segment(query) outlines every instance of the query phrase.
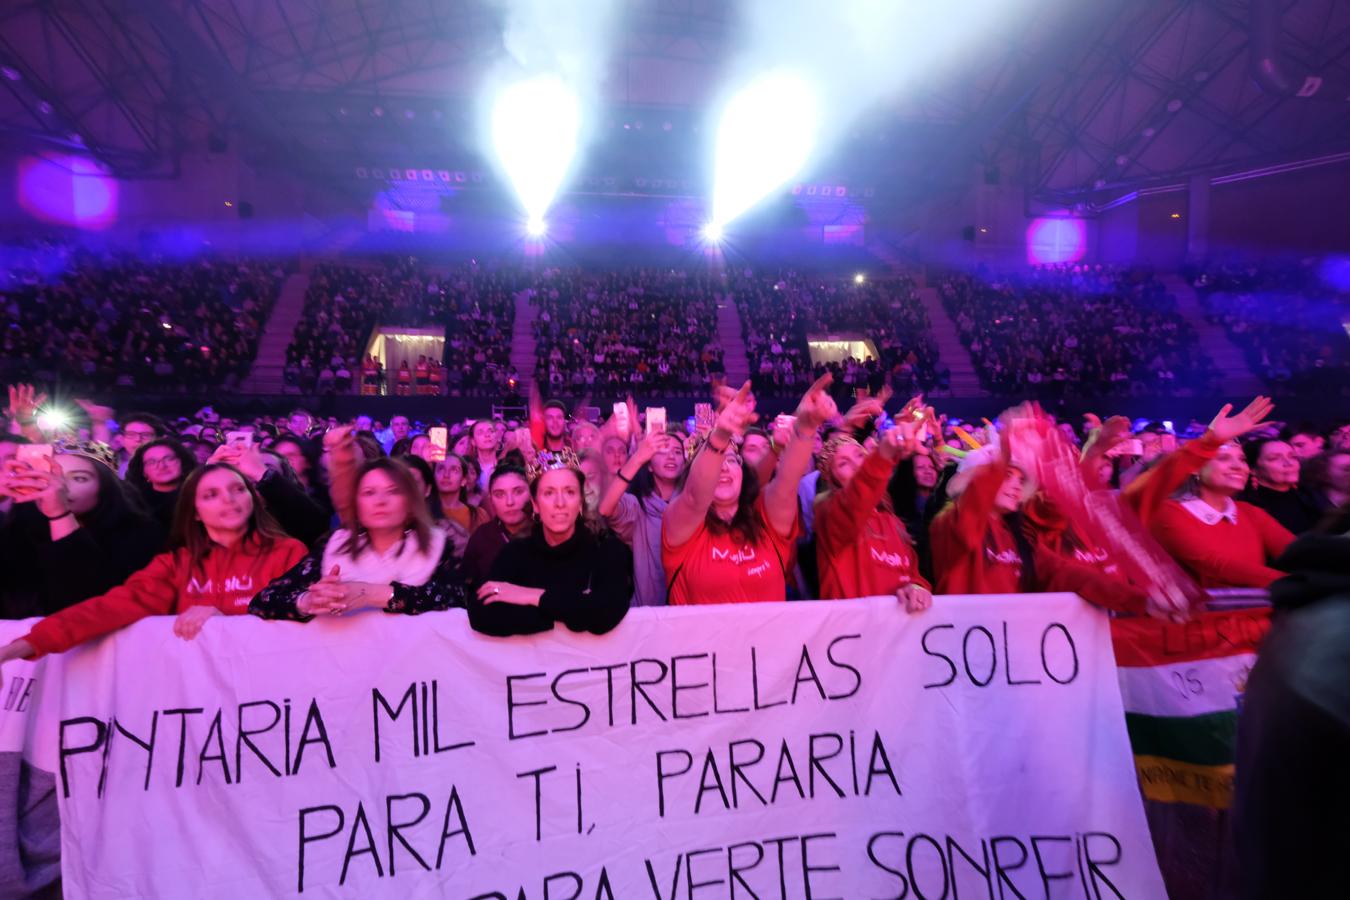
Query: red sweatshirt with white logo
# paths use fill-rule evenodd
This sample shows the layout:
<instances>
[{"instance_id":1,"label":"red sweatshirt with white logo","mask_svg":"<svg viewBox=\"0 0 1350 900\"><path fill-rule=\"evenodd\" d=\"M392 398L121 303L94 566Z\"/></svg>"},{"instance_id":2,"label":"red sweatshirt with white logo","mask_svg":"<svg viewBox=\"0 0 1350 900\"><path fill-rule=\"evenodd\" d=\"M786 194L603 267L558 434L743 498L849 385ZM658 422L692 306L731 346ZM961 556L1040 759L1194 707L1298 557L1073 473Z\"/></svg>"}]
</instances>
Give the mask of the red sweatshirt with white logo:
<instances>
[{"instance_id":1,"label":"red sweatshirt with white logo","mask_svg":"<svg viewBox=\"0 0 1350 900\"><path fill-rule=\"evenodd\" d=\"M919 572L916 554L904 525L895 514L878 508L895 465L875 451L867 456L847 486L827 493L816 500L814 517L821 599L849 598L891 594L901 586L913 583L929 588L928 583Z\"/></svg>"},{"instance_id":2,"label":"red sweatshirt with white logo","mask_svg":"<svg viewBox=\"0 0 1350 900\"><path fill-rule=\"evenodd\" d=\"M251 598L271 581L284 573L306 556L305 546L295 539L285 538L265 543L251 537L229 550L214 544L199 566L191 566L188 551L182 548L158 555L121 585L43 619L25 637L39 655L63 651L126 626L148 616L176 614L192 606L213 606L226 615L246 615Z\"/></svg>"}]
</instances>

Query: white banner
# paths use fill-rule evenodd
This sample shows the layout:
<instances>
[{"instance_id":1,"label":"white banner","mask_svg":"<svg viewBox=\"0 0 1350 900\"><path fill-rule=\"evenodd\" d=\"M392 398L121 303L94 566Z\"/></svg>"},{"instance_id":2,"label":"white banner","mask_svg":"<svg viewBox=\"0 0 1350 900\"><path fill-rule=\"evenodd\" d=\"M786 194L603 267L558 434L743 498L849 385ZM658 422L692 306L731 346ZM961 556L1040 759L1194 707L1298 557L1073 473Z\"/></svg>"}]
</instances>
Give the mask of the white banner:
<instances>
[{"instance_id":1,"label":"white banner","mask_svg":"<svg viewBox=\"0 0 1350 900\"><path fill-rule=\"evenodd\" d=\"M61 805L64 891L68 897L430 897L571 900L601 898L1164 897L1128 746L1106 617L1071 595L940 598L932 611L907 617L892 599L634 610L610 636L554 634L498 640L471 633L462 611L411 618L373 614L301 625L242 618L212 620L194 643L173 637L168 618L143 622L101 643L46 661L36 727L56 737L32 751L54 772Z\"/></svg>"}]
</instances>

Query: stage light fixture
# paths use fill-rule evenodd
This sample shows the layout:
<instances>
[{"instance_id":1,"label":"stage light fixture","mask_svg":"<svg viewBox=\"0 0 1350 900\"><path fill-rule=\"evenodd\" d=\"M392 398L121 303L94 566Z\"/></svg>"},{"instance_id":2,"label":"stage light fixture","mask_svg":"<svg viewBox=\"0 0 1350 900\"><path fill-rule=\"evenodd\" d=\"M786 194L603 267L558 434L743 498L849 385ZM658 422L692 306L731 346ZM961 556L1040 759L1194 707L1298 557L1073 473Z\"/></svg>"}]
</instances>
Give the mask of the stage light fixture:
<instances>
[{"instance_id":1,"label":"stage light fixture","mask_svg":"<svg viewBox=\"0 0 1350 900\"><path fill-rule=\"evenodd\" d=\"M722 226L718 223L714 221L705 225L702 232L703 237L708 243L715 244L720 243L724 235Z\"/></svg>"},{"instance_id":2,"label":"stage light fixture","mask_svg":"<svg viewBox=\"0 0 1350 900\"><path fill-rule=\"evenodd\" d=\"M547 232L547 224L543 219L531 218L526 225L526 231L527 235L533 238L541 238L545 236Z\"/></svg>"},{"instance_id":3,"label":"stage light fixture","mask_svg":"<svg viewBox=\"0 0 1350 900\"><path fill-rule=\"evenodd\" d=\"M495 152L499 163L513 187L526 214L528 226L541 226L575 158L580 129L580 110L577 95L556 76L543 75L511 84L498 94L493 110L491 128Z\"/></svg>"},{"instance_id":4,"label":"stage light fixture","mask_svg":"<svg viewBox=\"0 0 1350 900\"><path fill-rule=\"evenodd\" d=\"M787 71L775 71L762 76L733 96L723 110L717 136L712 221L722 229L775 190L790 182L804 166L815 146L818 127L817 97L814 91L804 79Z\"/></svg>"},{"instance_id":5,"label":"stage light fixture","mask_svg":"<svg viewBox=\"0 0 1350 900\"><path fill-rule=\"evenodd\" d=\"M865 274L860 272L856 273L853 280L856 285L861 285L865 283L866 279Z\"/></svg>"}]
</instances>

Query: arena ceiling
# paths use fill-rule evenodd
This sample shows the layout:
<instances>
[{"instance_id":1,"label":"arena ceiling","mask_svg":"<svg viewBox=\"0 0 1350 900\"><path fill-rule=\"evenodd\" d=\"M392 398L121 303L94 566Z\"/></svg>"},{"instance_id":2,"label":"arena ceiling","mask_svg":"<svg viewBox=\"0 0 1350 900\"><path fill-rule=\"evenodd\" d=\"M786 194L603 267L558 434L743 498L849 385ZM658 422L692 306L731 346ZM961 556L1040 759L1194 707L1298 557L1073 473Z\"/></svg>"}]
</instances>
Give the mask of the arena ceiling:
<instances>
[{"instance_id":1,"label":"arena ceiling","mask_svg":"<svg viewBox=\"0 0 1350 900\"><path fill-rule=\"evenodd\" d=\"M445 135L446 148L466 150L467 104L489 66L502 56L503 2L491 0L9 0L0 11L0 140L90 151L124 177L171 176L184 152L229 142L300 165L324 152L377 150L427 139L420 126ZM981 163L1054 204L1098 199L1187 173L1220 172L1350 150L1350 3L1327 0L1270 0L1273 31L1253 29L1253 7L1267 0L1047 0L975 64L921 78L858 124L855 139L930 175L914 191ZM711 0L621 0L622 14L603 87L612 125L644 110L664 126L694 124L721 86L742 34L738 4ZM1260 86L1252 76L1253 48L1276 60ZM1297 96L1312 76L1322 88L1312 97Z\"/></svg>"}]
</instances>

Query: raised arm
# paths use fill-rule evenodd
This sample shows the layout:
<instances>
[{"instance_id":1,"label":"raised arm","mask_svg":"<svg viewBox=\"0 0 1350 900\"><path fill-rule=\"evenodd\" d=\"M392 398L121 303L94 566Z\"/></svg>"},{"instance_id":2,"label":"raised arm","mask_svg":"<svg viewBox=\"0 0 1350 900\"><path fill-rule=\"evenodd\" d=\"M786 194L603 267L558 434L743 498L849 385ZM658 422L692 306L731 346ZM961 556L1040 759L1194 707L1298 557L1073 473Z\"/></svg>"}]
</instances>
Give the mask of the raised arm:
<instances>
[{"instance_id":1,"label":"raised arm","mask_svg":"<svg viewBox=\"0 0 1350 900\"><path fill-rule=\"evenodd\" d=\"M833 376L827 373L810 387L797 408L793 437L784 451L775 475L764 491L765 511L770 524L781 536L791 535L798 513L797 494L799 483L811 466L816 432L824 423L838 414L838 409L828 390Z\"/></svg>"},{"instance_id":2,"label":"raised arm","mask_svg":"<svg viewBox=\"0 0 1350 900\"><path fill-rule=\"evenodd\" d=\"M691 463L684 488L668 505L664 514L663 524L666 540L676 546L683 544L693 536L705 518L711 505L723 462L731 445L756 419L750 381L746 381L741 388L727 399L718 413L713 429Z\"/></svg>"}]
</instances>

